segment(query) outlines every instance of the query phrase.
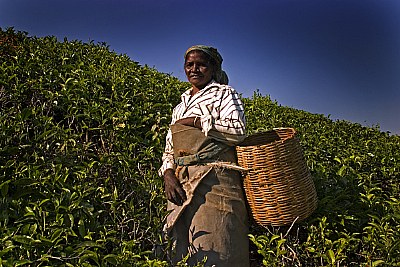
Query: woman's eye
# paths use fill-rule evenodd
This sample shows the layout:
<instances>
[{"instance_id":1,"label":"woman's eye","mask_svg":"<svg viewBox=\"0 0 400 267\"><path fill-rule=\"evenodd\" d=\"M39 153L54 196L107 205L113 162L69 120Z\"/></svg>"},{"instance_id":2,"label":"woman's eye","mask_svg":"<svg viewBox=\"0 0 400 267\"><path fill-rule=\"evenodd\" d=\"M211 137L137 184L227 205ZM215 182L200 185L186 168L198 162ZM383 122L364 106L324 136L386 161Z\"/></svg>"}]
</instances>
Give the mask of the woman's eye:
<instances>
[{"instance_id":1,"label":"woman's eye","mask_svg":"<svg viewBox=\"0 0 400 267\"><path fill-rule=\"evenodd\" d=\"M192 68L195 64L197 68L199 68L203 69L208 68L208 64L204 63L197 63L189 62L183 65L185 66L183 67L188 68Z\"/></svg>"}]
</instances>

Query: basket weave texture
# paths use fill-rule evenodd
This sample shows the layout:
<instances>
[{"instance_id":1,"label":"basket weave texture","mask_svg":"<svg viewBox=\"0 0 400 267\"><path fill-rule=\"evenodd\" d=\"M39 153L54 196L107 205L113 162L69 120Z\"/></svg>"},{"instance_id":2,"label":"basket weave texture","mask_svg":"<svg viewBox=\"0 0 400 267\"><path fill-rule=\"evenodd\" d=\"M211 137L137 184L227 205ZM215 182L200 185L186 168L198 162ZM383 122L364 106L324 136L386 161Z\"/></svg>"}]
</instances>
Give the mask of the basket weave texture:
<instances>
[{"instance_id":1,"label":"basket weave texture","mask_svg":"<svg viewBox=\"0 0 400 267\"><path fill-rule=\"evenodd\" d=\"M236 147L238 158L238 162L241 167L248 169L245 173L244 186L247 200L253 217L257 223L263 226L281 226L290 224L296 221L300 221L306 218L316 209L317 203L317 197L315 187L304 157L299 141L293 128L279 128L266 132L258 133L247 137L243 142Z\"/></svg>"}]
</instances>

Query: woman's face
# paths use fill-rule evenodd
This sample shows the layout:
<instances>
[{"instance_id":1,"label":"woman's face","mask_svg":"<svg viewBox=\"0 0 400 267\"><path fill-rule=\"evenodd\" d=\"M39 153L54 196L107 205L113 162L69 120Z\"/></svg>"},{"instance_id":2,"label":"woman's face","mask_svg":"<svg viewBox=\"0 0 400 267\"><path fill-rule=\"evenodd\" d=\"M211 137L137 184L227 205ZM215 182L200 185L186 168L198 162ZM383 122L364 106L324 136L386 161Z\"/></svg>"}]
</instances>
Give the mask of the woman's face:
<instances>
[{"instance_id":1,"label":"woman's face","mask_svg":"<svg viewBox=\"0 0 400 267\"><path fill-rule=\"evenodd\" d=\"M184 68L188 81L195 87L199 89L203 89L211 80L213 76L213 67L210 63L208 58L203 52L199 51L191 51L187 56L185 61Z\"/></svg>"}]
</instances>

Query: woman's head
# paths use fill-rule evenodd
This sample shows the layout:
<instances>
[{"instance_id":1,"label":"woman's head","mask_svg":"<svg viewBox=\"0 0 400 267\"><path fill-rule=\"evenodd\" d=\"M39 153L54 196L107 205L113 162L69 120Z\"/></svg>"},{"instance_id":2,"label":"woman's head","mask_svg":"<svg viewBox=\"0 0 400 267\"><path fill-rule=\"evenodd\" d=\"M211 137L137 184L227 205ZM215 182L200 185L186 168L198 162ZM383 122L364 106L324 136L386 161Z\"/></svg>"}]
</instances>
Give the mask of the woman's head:
<instances>
[{"instance_id":1,"label":"woman's head","mask_svg":"<svg viewBox=\"0 0 400 267\"><path fill-rule=\"evenodd\" d=\"M204 88L213 78L217 82L223 84L228 84L228 78L225 72L221 68L222 63L223 59L216 49L212 47L201 45L191 46L186 52L185 55L185 64L184 66L185 72L190 83L200 89Z\"/></svg>"}]
</instances>

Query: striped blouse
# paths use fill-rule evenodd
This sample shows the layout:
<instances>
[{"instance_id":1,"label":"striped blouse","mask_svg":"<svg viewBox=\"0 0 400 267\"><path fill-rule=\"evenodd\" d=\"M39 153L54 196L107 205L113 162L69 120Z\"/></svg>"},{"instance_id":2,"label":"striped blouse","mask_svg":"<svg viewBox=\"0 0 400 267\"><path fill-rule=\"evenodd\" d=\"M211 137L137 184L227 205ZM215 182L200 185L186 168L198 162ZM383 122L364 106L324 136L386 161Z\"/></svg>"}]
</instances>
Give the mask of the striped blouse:
<instances>
[{"instance_id":1,"label":"striped blouse","mask_svg":"<svg viewBox=\"0 0 400 267\"><path fill-rule=\"evenodd\" d=\"M214 138L231 145L235 145L244 139L245 135L245 126L246 124L243 105L235 89L227 85L222 85L213 81L211 81L208 85L193 96L189 95L192 89L188 90L181 95L181 103L176 106L173 111L171 124L174 124L177 120L188 117L196 117L200 120L203 133L207 136ZM159 171L161 177L167 168L175 169L173 154L172 132L169 130L166 137L166 147L162 159L163 163ZM222 140L221 135L224 137Z\"/></svg>"}]
</instances>

